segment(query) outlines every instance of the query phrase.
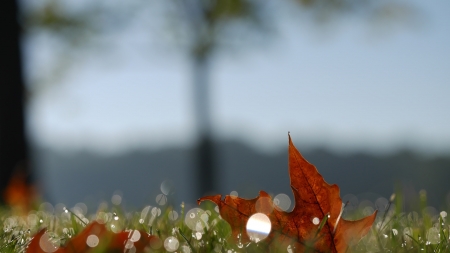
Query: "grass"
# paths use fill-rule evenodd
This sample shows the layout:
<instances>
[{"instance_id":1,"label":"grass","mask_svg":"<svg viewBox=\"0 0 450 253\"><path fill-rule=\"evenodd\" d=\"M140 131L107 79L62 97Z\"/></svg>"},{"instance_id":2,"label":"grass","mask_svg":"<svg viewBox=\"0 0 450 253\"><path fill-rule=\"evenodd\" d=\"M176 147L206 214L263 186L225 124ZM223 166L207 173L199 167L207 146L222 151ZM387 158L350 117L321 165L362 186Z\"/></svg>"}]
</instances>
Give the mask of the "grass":
<instances>
[{"instance_id":1,"label":"grass","mask_svg":"<svg viewBox=\"0 0 450 253\"><path fill-rule=\"evenodd\" d=\"M240 243L233 243L228 239L232 230L227 222L221 219L217 208L212 204L205 204L200 207L194 206L190 208L183 204L179 205L170 205L170 201L161 201L161 205L147 206L140 210L134 211L128 211L119 203L113 204L101 203L95 212L88 213L84 204L80 203L71 208L67 209L60 205L55 206L45 203L23 215L18 215L18 211L11 207L3 207L0 211L0 226L4 229L0 230L0 252L10 253L25 252L27 247L34 235L43 228L47 228L50 240L56 245L60 246L64 245L83 230L87 223L95 220L104 223L112 232L138 230L158 236L161 240L159 245L150 247L148 252L224 252L228 253L237 252L262 252L259 248L257 243L244 244ZM427 206L426 199L422 194L418 196L419 204L415 210L404 212L401 195L397 194L397 198L381 201L378 207L379 213L371 231L362 240L351 246L348 252L450 252L449 233L450 226L446 211L438 211ZM350 204L344 210L343 216L347 219L358 219L367 215L374 206L354 206ZM285 252L293 252L287 247ZM126 252L133 252L132 248Z\"/></svg>"}]
</instances>

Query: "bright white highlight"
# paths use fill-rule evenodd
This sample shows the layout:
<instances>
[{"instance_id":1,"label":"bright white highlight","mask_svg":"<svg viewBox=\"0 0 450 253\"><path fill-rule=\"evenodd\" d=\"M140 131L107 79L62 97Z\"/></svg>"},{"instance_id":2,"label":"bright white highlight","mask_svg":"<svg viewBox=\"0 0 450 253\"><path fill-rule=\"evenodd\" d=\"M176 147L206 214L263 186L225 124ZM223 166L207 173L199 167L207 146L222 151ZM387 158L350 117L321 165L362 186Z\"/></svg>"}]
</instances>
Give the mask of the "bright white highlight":
<instances>
[{"instance_id":1,"label":"bright white highlight","mask_svg":"<svg viewBox=\"0 0 450 253\"><path fill-rule=\"evenodd\" d=\"M271 230L271 222L268 216L262 213L256 213L251 216L248 221L246 227L247 233L251 240L255 242L258 242L266 238L269 234Z\"/></svg>"}]
</instances>

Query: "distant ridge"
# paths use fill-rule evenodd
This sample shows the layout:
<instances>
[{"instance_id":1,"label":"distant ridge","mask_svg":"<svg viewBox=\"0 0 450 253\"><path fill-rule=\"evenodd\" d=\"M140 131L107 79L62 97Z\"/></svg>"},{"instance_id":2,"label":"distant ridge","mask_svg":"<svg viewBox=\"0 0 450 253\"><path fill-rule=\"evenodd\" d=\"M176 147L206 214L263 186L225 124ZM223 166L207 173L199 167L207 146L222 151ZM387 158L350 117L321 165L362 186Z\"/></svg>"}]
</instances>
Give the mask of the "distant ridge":
<instances>
[{"instance_id":1,"label":"distant ridge","mask_svg":"<svg viewBox=\"0 0 450 253\"><path fill-rule=\"evenodd\" d=\"M35 148L36 169L40 172L37 176L41 179L44 198L54 204L63 203L69 206L81 201L95 206L102 200L109 201L115 190L122 190L125 204L138 208L147 205L156 205L155 196L160 193L159 186L165 180L172 180L176 186L176 195L170 197L176 203L184 202L194 204L198 196L193 195L196 183L192 175L192 149L174 147L156 151L134 150L120 155L110 156L95 154L84 151L68 154L49 149ZM341 198L350 193L374 201L378 197L389 198L396 186L407 194L403 197L409 205L415 205L414 198L422 188L428 192L428 202L437 209L450 204L448 196L450 189L450 157L425 158L412 152L404 151L382 156L378 156L365 153L357 153L350 155L338 155L324 149L306 150L300 150L307 160L317 166L327 182L338 184L341 190ZM291 196L291 191L288 187L289 181L287 170L287 148L268 154L254 149L244 143L233 141L217 142L218 164L220 170L220 182L216 189L217 193L226 194L236 189L242 197L254 198L262 189L272 194L285 193Z\"/></svg>"}]
</instances>

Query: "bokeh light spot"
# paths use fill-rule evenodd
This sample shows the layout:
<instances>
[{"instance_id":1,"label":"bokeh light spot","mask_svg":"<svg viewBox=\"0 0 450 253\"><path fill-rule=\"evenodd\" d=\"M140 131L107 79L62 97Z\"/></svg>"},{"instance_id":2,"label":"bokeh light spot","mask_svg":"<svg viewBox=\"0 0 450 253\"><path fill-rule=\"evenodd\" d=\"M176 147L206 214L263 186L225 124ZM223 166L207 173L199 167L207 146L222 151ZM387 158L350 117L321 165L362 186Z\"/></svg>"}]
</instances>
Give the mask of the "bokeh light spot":
<instances>
[{"instance_id":1,"label":"bokeh light spot","mask_svg":"<svg viewBox=\"0 0 450 253\"><path fill-rule=\"evenodd\" d=\"M89 235L87 238L86 243L90 248L95 247L99 244L99 240L98 236L94 235Z\"/></svg>"},{"instance_id":2,"label":"bokeh light spot","mask_svg":"<svg viewBox=\"0 0 450 253\"><path fill-rule=\"evenodd\" d=\"M320 221L321 220L317 217L315 217L312 219L312 223L315 225L319 225Z\"/></svg>"},{"instance_id":3,"label":"bokeh light spot","mask_svg":"<svg viewBox=\"0 0 450 253\"><path fill-rule=\"evenodd\" d=\"M53 242L49 236L48 233L46 233L42 235L39 241L40 248L45 252L48 253L52 253L58 250L59 246L58 247L57 243Z\"/></svg>"},{"instance_id":4,"label":"bokeh light spot","mask_svg":"<svg viewBox=\"0 0 450 253\"><path fill-rule=\"evenodd\" d=\"M185 219L185 223L191 230L195 231L202 232L206 224L202 217L203 214L207 214L200 208L192 208L194 209L190 209L186 214Z\"/></svg>"},{"instance_id":5,"label":"bokeh light spot","mask_svg":"<svg viewBox=\"0 0 450 253\"><path fill-rule=\"evenodd\" d=\"M433 227L429 229L427 235L427 240L432 244L438 244L440 241L440 234L439 229Z\"/></svg>"},{"instance_id":6,"label":"bokeh light spot","mask_svg":"<svg viewBox=\"0 0 450 253\"><path fill-rule=\"evenodd\" d=\"M169 212L168 215L169 219L173 221L177 220L179 215L178 214L176 211L173 210Z\"/></svg>"},{"instance_id":7,"label":"bokeh light spot","mask_svg":"<svg viewBox=\"0 0 450 253\"><path fill-rule=\"evenodd\" d=\"M269 234L271 230L271 222L268 216L262 213L258 213L251 215L247 222L246 227L247 233L251 240L255 242L258 242L266 238Z\"/></svg>"},{"instance_id":8,"label":"bokeh light spot","mask_svg":"<svg viewBox=\"0 0 450 253\"><path fill-rule=\"evenodd\" d=\"M123 196L122 192L118 191L115 191L112 197L111 196L111 200L112 204L116 205L120 205L122 201L122 194Z\"/></svg>"},{"instance_id":9,"label":"bokeh light spot","mask_svg":"<svg viewBox=\"0 0 450 253\"><path fill-rule=\"evenodd\" d=\"M163 194L158 194L156 197L156 202L157 204L162 206L166 204L167 202L167 197Z\"/></svg>"},{"instance_id":10,"label":"bokeh light spot","mask_svg":"<svg viewBox=\"0 0 450 253\"><path fill-rule=\"evenodd\" d=\"M274 205L278 208L283 211L288 211L291 205L291 200L289 196L285 194L281 193L281 194L276 195L273 201Z\"/></svg>"},{"instance_id":11,"label":"bokeh light spot","mask_svg":"<svg viewBox=\"0 0 450 253\"><path fill-rule=\"evenodd\" d=\"M179 246L179 242L178 239L172 236L166 238L164 242L164 247L167 251L172 252L176 251L177 250Z\"/></svg>"},{"instance_id":12,"label":"bokeh light spot","mask_svg":"<svg viewBox=\"0 0 450 253\"><path fill-rule=\"evenodd\" d=\"M141 237L141 233L137 230L133 230L131 234L131 235L130 237L129 235L130 241L135 242L139 241L139 240Z\"/></svg>"},{"instance_id":13,"label":"bokeh light spot","mask_svg":"<svg viewBox=\"0 0 450 253\"><path fill-rule=\"evenodd\" d=\"M172 181L170 180L166 180L162 182L160 188L161 192L165 195L169 195L174 193L174 185Z\"/></svg>"}]
</instances>

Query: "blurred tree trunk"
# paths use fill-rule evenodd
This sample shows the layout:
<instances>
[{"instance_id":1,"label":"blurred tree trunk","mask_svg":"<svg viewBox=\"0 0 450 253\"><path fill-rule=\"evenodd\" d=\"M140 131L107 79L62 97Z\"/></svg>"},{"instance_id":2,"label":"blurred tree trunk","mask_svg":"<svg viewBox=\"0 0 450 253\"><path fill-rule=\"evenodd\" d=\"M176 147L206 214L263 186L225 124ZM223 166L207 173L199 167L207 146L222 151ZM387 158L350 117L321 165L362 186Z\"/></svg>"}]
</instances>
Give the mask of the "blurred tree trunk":
<instances>
[{"instance_id":1,"label":"blurred tree trunk","mask_svg":"<svg viewBox=\"0 0 450 253\"><path fill-rule=\"evenodd\" d=\"M24 82L22 72L21 39L20 41L21 30L18 19L18 3L14 0L7 0L0 3L1 16L0 29L1 34L0 43L0 78L1 82L0 89L0 181L1 199L5 202L5 190L13 177L26 177L29 181L28 152L28 145L25 132L24 99Z\"/></svg>"},{"instance_id":2,"label":"blurred tree trunk","mask_svg":"<svg viewBox=\"0 0 450 253\"><path fill-rule=\"evenodd\" d=\"M197 136L195 152L196 177L198 189L197 193L199 197L213 190L216 183L217 169L216 169L214 148L211 129L210 100L210 85L209 74L210 60L208 54L195 54L193 57L193 85L194 111L196 119Z\"/></svg>"}]
</instances>

